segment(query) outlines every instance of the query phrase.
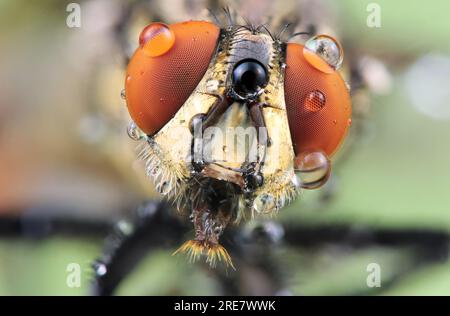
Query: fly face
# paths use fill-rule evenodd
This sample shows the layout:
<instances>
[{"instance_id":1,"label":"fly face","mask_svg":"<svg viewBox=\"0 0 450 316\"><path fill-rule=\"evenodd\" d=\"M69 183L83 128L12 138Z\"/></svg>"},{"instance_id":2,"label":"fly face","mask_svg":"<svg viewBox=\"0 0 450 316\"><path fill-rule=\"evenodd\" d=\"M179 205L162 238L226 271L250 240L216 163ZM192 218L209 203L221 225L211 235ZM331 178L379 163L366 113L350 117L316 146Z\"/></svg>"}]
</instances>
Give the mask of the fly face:
<instances>
[{"instance_id":1,"label":"fly face","mask_svg":"<svg viewBox=\"0 0 450 316\"><path fill-rule=\"evenodd\" d=\"M330 167L328 158L337 148L348 128L350 116L350 101L346 85L336 70L342 60L340 46L331 38L312 38L305 47L298 44L284 43L259 29L243 26L220 29L212 23L191 21L167 26L157 22L145 28L140 37L140 46L132 58L127 70L126 89L127 105L134 122L129 132L136 139L144 140L141 158L146 160L147 173L152 177L158 190L177 204L178 209L187 211L194 226L195 238L182 246L178 251L187 252L194 260L205 253L212 266L220 259L231 266L230 256L219 243L219 238L228 224L244 218L246 214L273 214L296 197L301 187L312 188L320 186L328 179Z\"/></svg>"}]
</instances>

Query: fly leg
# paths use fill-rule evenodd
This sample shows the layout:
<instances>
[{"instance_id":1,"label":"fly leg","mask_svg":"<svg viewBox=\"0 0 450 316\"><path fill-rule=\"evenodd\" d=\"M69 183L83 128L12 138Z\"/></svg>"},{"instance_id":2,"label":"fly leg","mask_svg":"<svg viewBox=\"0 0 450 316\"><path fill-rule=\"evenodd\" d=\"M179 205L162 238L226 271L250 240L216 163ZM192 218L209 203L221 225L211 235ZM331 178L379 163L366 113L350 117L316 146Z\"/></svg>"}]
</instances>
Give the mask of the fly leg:
<instances>
[{"instance_id":1,"label":"fly leg","mask_svg":"<svg viewBox=\"0 0 450 316\"><path fill-rule=\"evenodd\" d=\"M193 134L192 151L191 149L192 159L192 165L195 172L201 172L206 164L203 157L203 134L206 129L207 128L216 124L220 118L225 112L229 106L233 101L228 96L228 94L222 95L204 93L216 97L217 99L210 109L207 114L200 114L193 117L191 123L191 130Z\"/></svg>"},{"instance_id":2,"label":"fly leg","mask_svg":"<svg viewBox=\"0 0 450 316\"><path fill-rule=\"evenodd\" d=\"M248 105L249 109L249 115L252 122L256 130L257 135L257 144L256 161L252 162L248 165L247 169L244 173L244 191L251 192L255 190L263 184L264 180L261 169L266 157L267 148L268 144L268 139L267 130L262 110L263 104L257 102L253 102Z\"/></svg>"}]
</instances>

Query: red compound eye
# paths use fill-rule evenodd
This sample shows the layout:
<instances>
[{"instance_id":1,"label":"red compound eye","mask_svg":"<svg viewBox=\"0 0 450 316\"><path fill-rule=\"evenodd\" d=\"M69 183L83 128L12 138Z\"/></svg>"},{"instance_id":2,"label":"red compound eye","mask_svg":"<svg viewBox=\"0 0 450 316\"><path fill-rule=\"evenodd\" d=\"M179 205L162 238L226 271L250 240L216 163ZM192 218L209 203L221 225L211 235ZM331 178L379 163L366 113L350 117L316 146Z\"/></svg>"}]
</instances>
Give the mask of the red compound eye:
<instances>
[{"instance_id":1,"label":"red compound eye","mask_svg":"<svg viewBox=\"0 0 450 316\"><path fill-rule=\"evenodd\" d=\"M285 99L291 135L296 155L310 151L320 151L331 157L343 140L351 122L351 103L349 93L345 83L337 71L317 54L301 45L290 42L287 46L285 85ZM332 50L327 57L335 59L339 62L339 58L331 54L336 52ZM331 38L321 36L319 40L331 41ZM321 46L316 47L326 54Z\"/></svg>"},{"instance_id":2,"label":"red compound eye","mask_svg":"<svg viewBox=\"0 0 450 316\"><path fill-rule=\"evenodd\" d=\"M152 23L143 30L139 38L139 46L130 61L128 66L125 87L125 93L129 112L133 120L141 130L150 135L155 133L169 121L186 101L198 84L204 75L215 51L219 36L220 29L212 23L200 21L189 21L168 26L161 23Z\"/></svg>"}]
</instances>

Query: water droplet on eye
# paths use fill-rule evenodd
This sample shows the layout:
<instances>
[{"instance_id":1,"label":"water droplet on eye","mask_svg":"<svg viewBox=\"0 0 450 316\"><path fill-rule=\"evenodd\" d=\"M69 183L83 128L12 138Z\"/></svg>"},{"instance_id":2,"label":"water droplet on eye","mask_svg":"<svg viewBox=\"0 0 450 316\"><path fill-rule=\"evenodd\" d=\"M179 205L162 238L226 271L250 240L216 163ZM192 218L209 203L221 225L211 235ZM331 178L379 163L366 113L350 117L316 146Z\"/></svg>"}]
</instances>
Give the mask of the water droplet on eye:
<instances>
[{"instance_id":1,"label":"water droplet on eye","mask_svg":"<svg viewBox=\"0 0 450 316\"><path fill-rule=\"evenodd\" d=\"M126 98L126 92L124 88L123 90L122 88L121 93L120 95L123 100L127 99Z\"/></svg>"},{"instance_id":2,"label":"water droplet on eye","mask_svg":"<svg viewBox=\"0 0 450 316\"><path fill-rule=\"evenodd\" d=\"M342 48L338 42L332 37L327 35L318 35L313 37L306 42L303 50L303 54L305 58L312 66L321 71L325 73L332 73L340 68L342 64L343 60L343 52Z\"/></svg>"},{"instance_id":3,"label":"water droplet on eye","mask_svg":"<svg viewBox=\"0 0 450 316\"><path fill-rule=\"evenodd\" d=\"M131 122L128 127L127 130L128 136L133 140L138 141L144 138L145 134L139 129L135 123L136 122Z\"/></svg>"},{"instance_id":4,"label":"water droplet on eye","mask_svg":"<svg viewBox=\"0 0 450 316\"><path fill-rule=\"evenodd\" d=\"M320 91L318 90L314 90L307 95L305 101L305 108L311 112L315 112L319 111L325 106L326 102L326 98L324 94Z\"/></svg>"},{"instance_id":5,"label":"water droplet on eye","mask_svg":"<svg viewBox=\"0 0 450 316\"><path fill-rule=\"evenodd\" d=\"M167 181L162 181L164 182L160 183L156 186L156 190L162 195L167 195L170 191L170 183Z\"/></svg>"},{"instance_id":6,"label":"water droplet on eye","mask_svg":"<svg viewBox=\"0 0 450 316\"><path fill-rule=\"evenodd\" d=\"M274 197L271 194L263 193L254 198L253 207L255 211L261 214L266 214L271 212L275 210L276 209L276 205Z\"/></svg>"},{"instance_id":7,"label":"water droplet on eye","mask_svg":"<svg viewBox=\"0 0 450 316\"><path fill-rule=\"evenodd\" d=\"M106 265L102 262L101 261L97 261L93 263L93 267L96 275L99 276L103 276L107 273L107 269Z\"/></svg>"},{"instance_id":8,"label":"water droplet on eye","mask_svg":"<svg viewBox=\"0 0 450 316\"><path fill-rule=\"evenodd\" d=\"M299 154L295 159L294 164L296 175L300 183L300 186L305 189L315 189L320 187L325 184L329 177L331 172L331 164L326 154L320 151L309 151Z\"/></svg>"},{"instance_id":9,"label":"water droplet on eye","mask_svg":"<svg viewBox=\"0 0 450 316\"><path fill-rule=\"evenodd\" d=\"M173 46L175 42L175 35L168 25L161 23L153 23L144 28L139 37L139 46L143 49L145 54L150 57L155 57L160 56L164 54L170 50Z\"/></svg>"}]
</instances>

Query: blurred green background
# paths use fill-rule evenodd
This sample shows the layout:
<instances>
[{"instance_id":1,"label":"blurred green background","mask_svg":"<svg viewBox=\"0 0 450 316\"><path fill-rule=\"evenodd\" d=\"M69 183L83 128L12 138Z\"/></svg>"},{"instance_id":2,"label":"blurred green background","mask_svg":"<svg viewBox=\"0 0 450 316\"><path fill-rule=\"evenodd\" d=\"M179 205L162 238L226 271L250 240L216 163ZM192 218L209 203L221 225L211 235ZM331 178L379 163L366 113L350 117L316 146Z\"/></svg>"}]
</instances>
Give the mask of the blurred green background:
<instances>
[{"instance_id":1,"label":"blurred green background","mask_svg":"<svg viewBox=\"0 0 450 316\"><path fill-rule=\"evenodd\" d=\"M72 210L78 215L93 218L119 218L142 198L154 193L143 184L139 166L133 162L134 146L124 133L128 118L120 93L123 75L122 55L111 30L128 2L92 0L82 2L82 28L70 29L65 25L67 1L17 1L1 0L0 5L0 197L0 216L12 216L37 204ZM332 181L324 189L307 192L292 205L281 212L277 219L283 222L297 221L312 226L344 224L374 228L404 229L408 228L450 231L450 21L447 16L450 6L449 1L386 1L345 0L340 2L275 1L273 15L289 6L299 11L314 5L316 16L333 16L328 27L335 29L347 53L345 63L350 64L352 58L372 61L374 66L365 70L369 86L353 103L370 104L356 125L362 127L354 139L352 151L337 162ZM405 274L392 285L383 287L391 278L409 267L415 250L408 248L371 247L354 251L326 247L322 249L291 249L282 246L275 254L286 268L287 293L303 295L332 295L357 293L391 295L450 295L450 263L446 261L421 267ZM0 295L87 295L92 275L90 264L101 252L103 240L80 236L71 238L55 237L37 240L8 238L0 239ZM206 271L171 256L172 248L147 257L121 286L117 294L184 294L197 295L220 294L219 285ZM194 15L183 1L156 1L151 4L155 16L169 23ZM381 265L382 288L367 289L367 265L373 261ZM78 289L66 286L67 265L74 262L82 266L82 284ZM381 28L369 28L366 23L368 3L377 3L381 9ZM230 0L230 7L245 11L245 4ZM324 203L322 196L332 194L331 200ZM145 18L138 15L134 19L145 22ZM193 1L200 8L203 1Z\"/></svg>"}]
</instances>

